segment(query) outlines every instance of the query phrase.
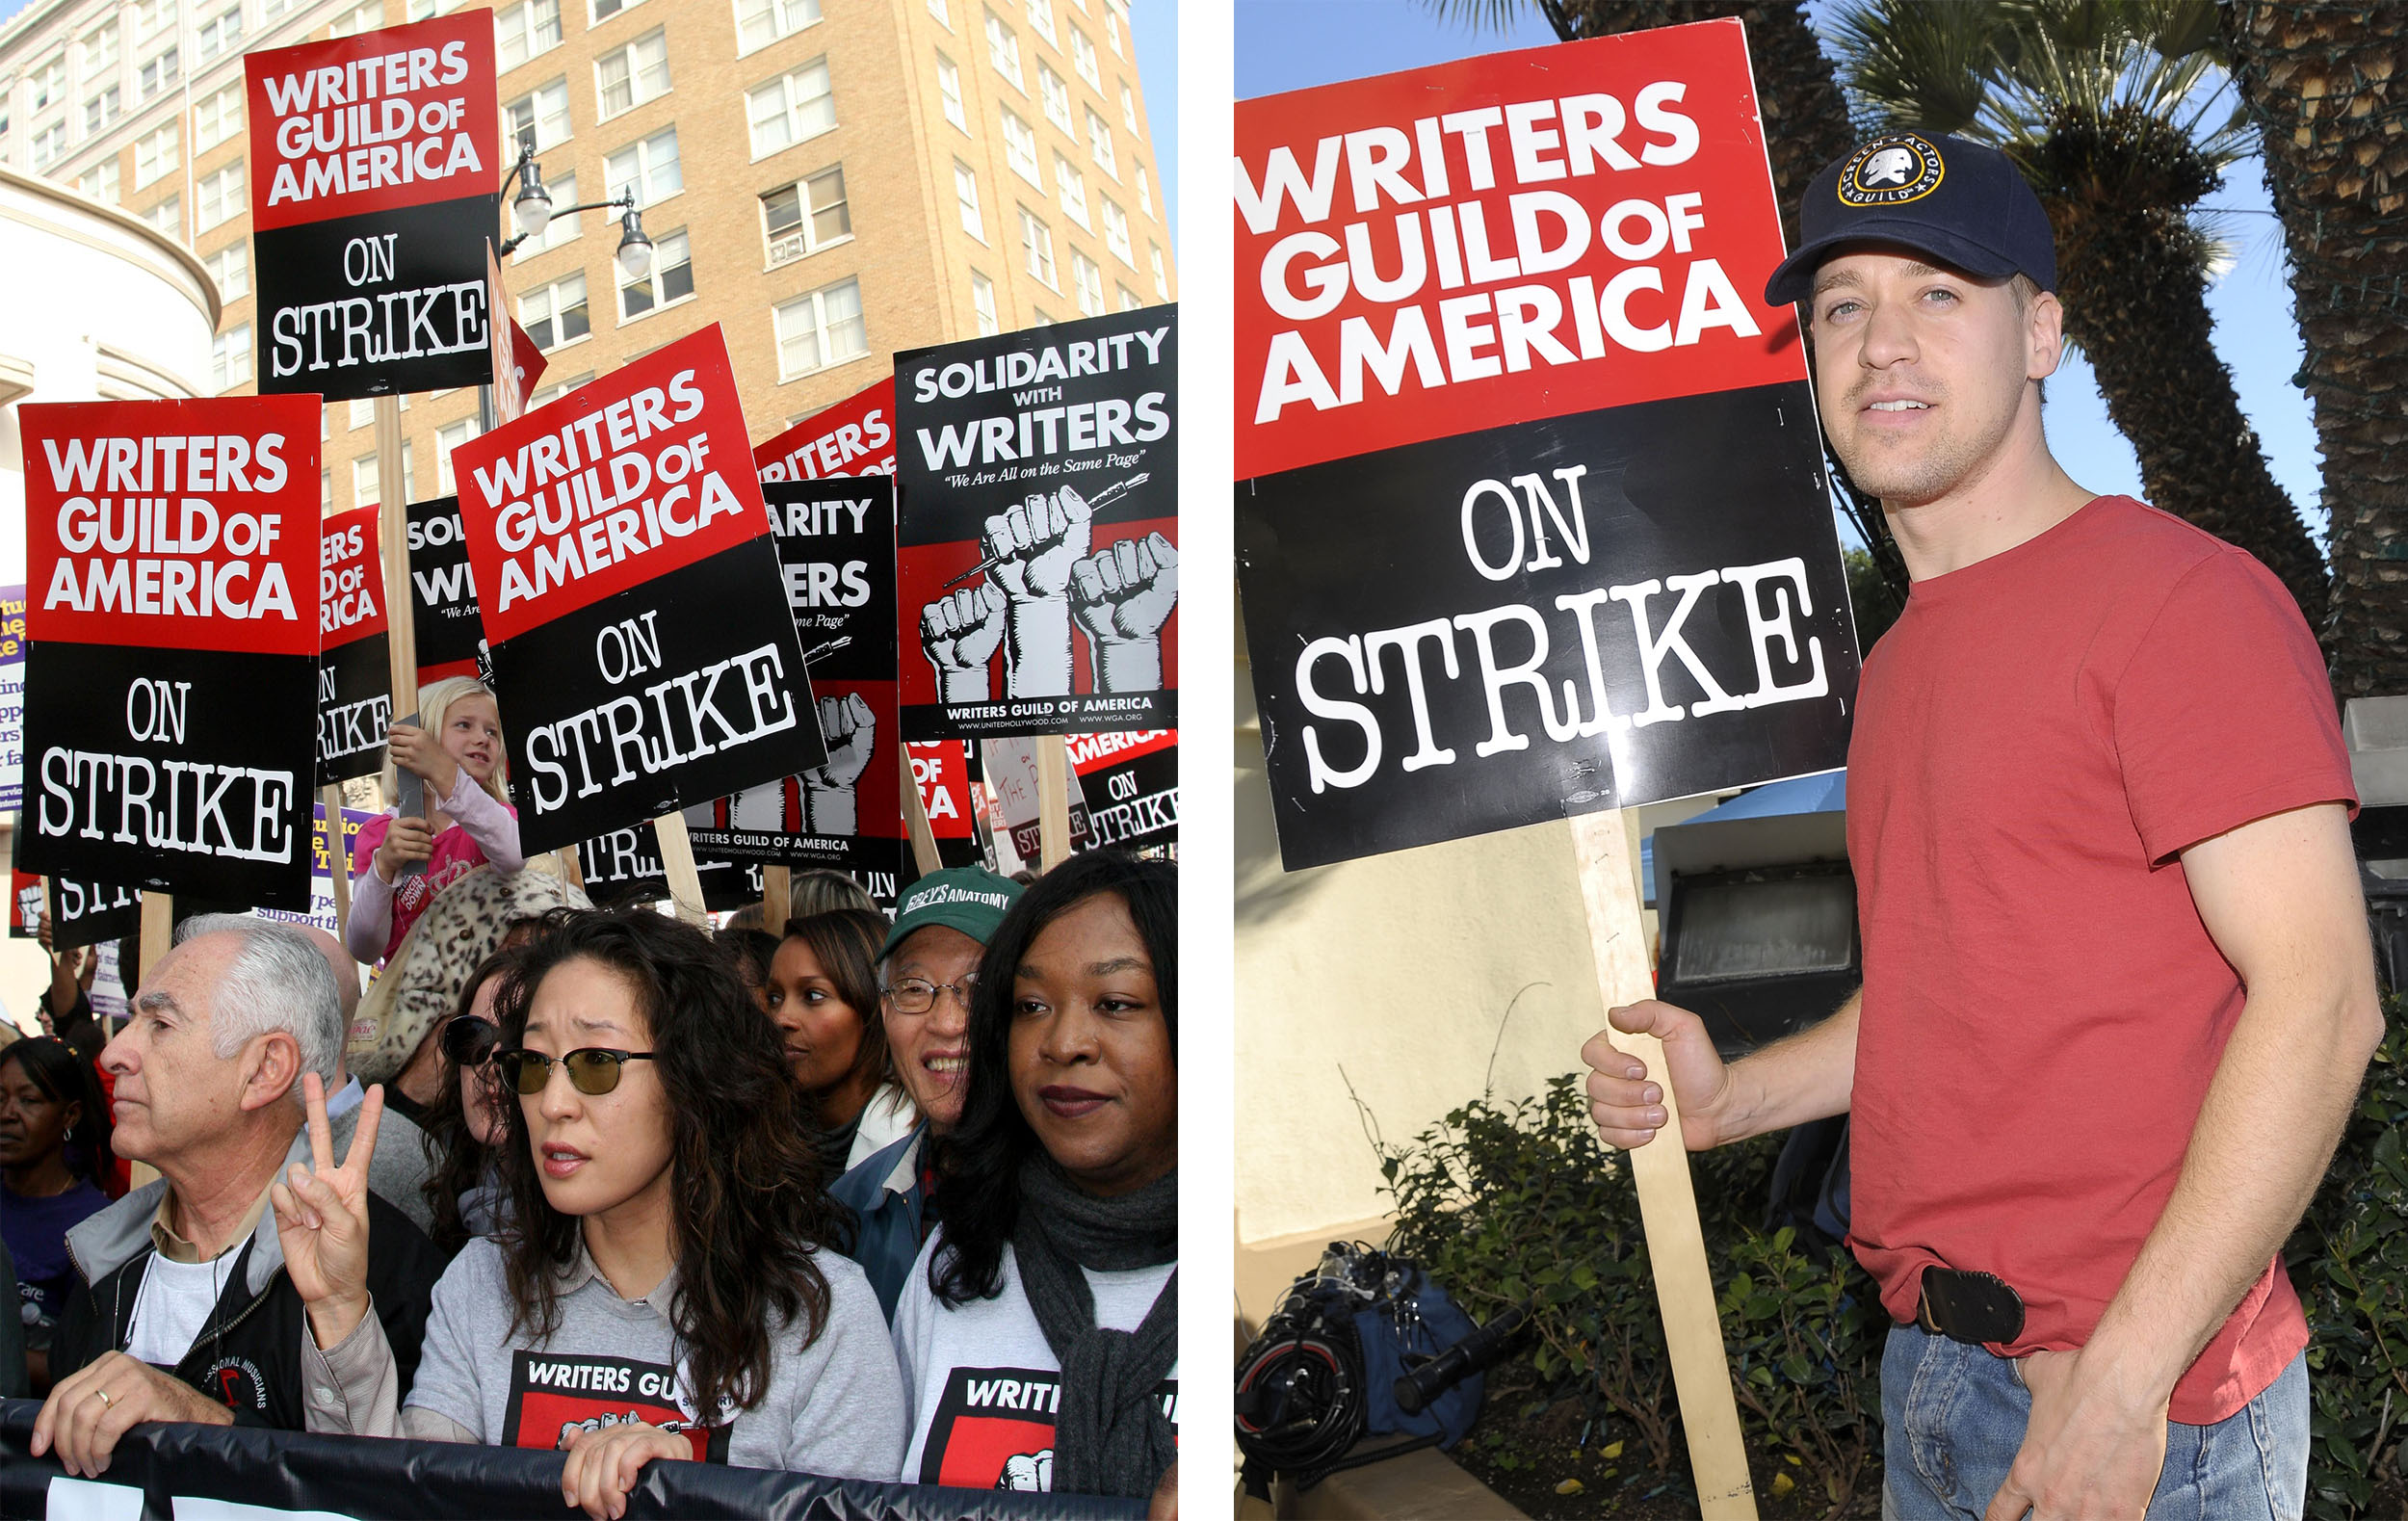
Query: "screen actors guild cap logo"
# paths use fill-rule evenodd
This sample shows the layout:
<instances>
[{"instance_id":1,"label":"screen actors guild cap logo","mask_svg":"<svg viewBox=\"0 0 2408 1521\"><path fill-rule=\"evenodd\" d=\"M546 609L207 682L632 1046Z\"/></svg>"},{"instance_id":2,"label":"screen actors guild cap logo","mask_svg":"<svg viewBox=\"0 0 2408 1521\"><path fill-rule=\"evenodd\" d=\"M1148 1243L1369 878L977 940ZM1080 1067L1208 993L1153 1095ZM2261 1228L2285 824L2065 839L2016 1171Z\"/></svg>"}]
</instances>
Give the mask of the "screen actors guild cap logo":
<instances>
[{"instance_id":1,"label":"screen actors guild cap logo","mask_svg":"<svg viewBox=\"0 0 2408 1521\"><path fill-rule=\"evenodd\" d=\"M1868 208L1910 202L1930 194L1942 181L1946 168L1937 147L1921 136L1899 135L1875 140L1863 145L1844 166L1837 186L1838 199L1851 208Z\"/></svg>"}]
</instances>

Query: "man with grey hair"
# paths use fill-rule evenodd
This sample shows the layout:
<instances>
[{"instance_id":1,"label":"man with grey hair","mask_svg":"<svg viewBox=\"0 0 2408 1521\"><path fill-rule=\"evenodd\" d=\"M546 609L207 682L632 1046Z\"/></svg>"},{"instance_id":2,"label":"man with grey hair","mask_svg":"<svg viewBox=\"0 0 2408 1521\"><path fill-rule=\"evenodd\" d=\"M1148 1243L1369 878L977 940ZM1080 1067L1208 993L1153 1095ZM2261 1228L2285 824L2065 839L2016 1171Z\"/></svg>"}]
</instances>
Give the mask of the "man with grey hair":
<instances>
[{"instance_id":1,"label":"man with grey hair","mask_svg":"<svg viewBox=\"0 0 2408 1521\"><path fill-rule=\"evenodd\" d=\"M334 1076L345 1033L332 970L310 940L291 927L233 914L189 920L179 943L149 969L124 1027L99 1059L113 1079L116 1153L156 1167L161 1176L72 1229L67 1240L78 1272L54 1339L50 1364L58 1380L38 1419L32 1452L54 1452L71 1474L104 1472L116 1443L137 1422L171 1421L303 1429L301 1348L306 1333L303 1307L288 1279L267 1193L289 1166L313 1161L303 1126L302 1075ZM406 1380L413 1370L441 1258L418 1228L384 1200L369 1200L375 1251L369 1276L376 1308ZM382 1101L379 1088L361 1106L359 1142L372 1145Z\"/></svg>"}]
</instances>

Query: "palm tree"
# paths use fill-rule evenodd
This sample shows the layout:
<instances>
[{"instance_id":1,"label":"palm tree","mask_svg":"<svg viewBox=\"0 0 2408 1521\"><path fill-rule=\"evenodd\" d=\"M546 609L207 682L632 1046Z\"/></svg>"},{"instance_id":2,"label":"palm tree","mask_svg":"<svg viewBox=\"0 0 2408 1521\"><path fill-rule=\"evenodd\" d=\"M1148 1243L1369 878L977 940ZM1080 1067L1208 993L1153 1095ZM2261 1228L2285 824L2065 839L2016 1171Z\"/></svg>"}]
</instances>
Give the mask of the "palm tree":
<instances>
[{"instance_id":1,"label":"palm tree","mask_svg":"<svg viewBox=\"0 0 2408 1521\"><path fill-rule=\"evenodd\" d=\"M2217 245L2191 213L2251 142L2212 58L2197 45L2216 24L2209 0L1986 0L1937 6L1907 0L1854 0L1832 28L1844 78L1883 127L1960 135L1999 146L2018 164L2039 196L2055 228L2067 333L2089 356L2111 419L2135 449L2150 500L2257 556L2288 586L2313 626L2322 626L2330 593L2323 563L2240 409L2230 372L2214 352L2204 289Z\"/></svg>"},{"instance_id":2,"label":"palm tree","mask_svg":"<svg viewBox=\"0 0 2408 1521\"><path fill-rule=\"evenodd\" d=\"M2408 138L2398 133L2408 80L2408 6L2330 4L2328 0L2242 0L2223 9L2221 45L2245 104L2261 128L2267 181L2287 236L2295 308L2306 352L2300 379L2312 402L2322 458L2323 502L2329 515L2334 582L2325 635L2338 695L2408 694L2408 303L2399 281L2408 260Z\"/></svg>"}]
</instances>

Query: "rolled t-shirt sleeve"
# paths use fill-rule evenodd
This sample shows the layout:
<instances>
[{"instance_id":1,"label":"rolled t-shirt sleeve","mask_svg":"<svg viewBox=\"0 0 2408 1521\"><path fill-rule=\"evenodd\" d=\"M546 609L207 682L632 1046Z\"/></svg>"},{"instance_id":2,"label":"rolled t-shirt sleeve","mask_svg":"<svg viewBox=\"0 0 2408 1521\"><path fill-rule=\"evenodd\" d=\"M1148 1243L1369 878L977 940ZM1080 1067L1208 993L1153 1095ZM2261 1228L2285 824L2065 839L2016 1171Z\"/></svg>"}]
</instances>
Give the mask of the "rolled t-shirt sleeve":
<instances>
[{"instance_id":1,"label":"rolled t-shirt sleeve","mask_svg":"<svg viewBox=\"0 0 2408 1521\"><path fill-rule=\"evenodd\" d=\"M2204 840L2263 818L2316 803L2340 801L2355 807L2356 793L2321 653L2290 593L2270 572L2242 551L2227 549L2203 561L2181 578L2138 641L2112 693L2112 738L2134 825L2152 862L2163 862Z\"/></svg>"}]
</instances>

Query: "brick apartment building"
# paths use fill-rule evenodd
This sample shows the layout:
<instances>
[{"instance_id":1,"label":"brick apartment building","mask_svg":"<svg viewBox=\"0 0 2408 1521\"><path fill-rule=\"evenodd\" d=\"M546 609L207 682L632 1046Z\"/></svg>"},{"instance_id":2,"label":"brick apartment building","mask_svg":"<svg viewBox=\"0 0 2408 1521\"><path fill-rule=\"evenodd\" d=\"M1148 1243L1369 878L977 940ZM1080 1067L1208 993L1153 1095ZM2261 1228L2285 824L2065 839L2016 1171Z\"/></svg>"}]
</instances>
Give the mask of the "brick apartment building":
<instances>
[{"instance_id":1,"label":"brick apartment building","mask_svg":"<svg viewBox=\"0 0 2408 1521\"><path fill-rule=\"evenodd\" d=\"M514 0L494 6L506 160L530 146L556 206L615 199L631 185L656 252L646 277L629 281L615 259L622 230L613 212L561 216L504 261L517 318L549 353L537 403L714 321L723 325L755 442L872 382L900 350L1174 299L1176 272L1125 0ZM37 0L0 30L0 164L51 178L135 215L194 249L224 296L208 384L224 395L251 392L259 341L252 295L242 54L459 10L444 0ZM449 451L479 428L474 387L411 398L404 414L407 499L450 493ZM380 500L371 403L327 407L325 497L330 511Z\"/></svg>"}]
</instances>

